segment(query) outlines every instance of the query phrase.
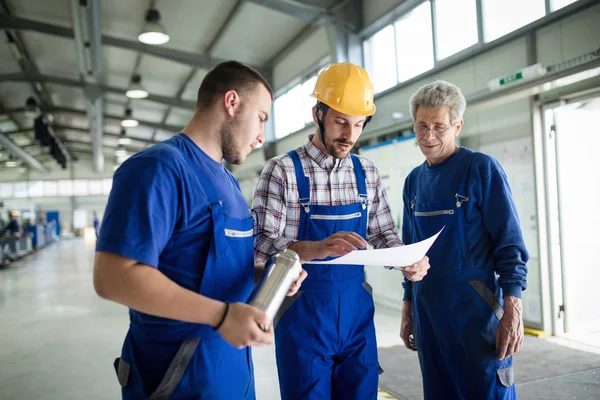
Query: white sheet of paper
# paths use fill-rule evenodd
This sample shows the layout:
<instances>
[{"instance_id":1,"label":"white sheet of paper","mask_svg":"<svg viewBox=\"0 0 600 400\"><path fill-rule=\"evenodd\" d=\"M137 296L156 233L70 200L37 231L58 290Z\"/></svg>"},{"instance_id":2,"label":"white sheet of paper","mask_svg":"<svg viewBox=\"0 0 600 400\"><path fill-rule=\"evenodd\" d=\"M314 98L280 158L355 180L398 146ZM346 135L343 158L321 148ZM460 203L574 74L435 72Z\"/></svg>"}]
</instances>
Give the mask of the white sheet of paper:
<instances>
[{"instance_id":1,"label":"white sheet of paper","mask_svg":"<svg viewBox=\"0 0 600 400\"><path fill-rule=\"evenodd\" d=\"M346 255L327 261L310 261L309 264L336 264L359 265L398 267L403 267L411 265L422 259L433 244L444 228L442 228L438 233L425 240L412 244L398 247L383 249L361 250L354 251Z\"/></svg>"}]
</instances>

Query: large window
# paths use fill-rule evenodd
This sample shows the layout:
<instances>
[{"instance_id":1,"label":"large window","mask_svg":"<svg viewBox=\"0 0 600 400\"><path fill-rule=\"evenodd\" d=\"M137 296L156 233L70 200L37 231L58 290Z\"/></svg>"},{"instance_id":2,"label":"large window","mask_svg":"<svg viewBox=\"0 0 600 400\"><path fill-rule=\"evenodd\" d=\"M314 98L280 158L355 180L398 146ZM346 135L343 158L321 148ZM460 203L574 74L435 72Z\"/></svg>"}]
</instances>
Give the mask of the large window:
<instances>
[{"instance_id":1,"label":"large window","mask_svg":"<svg viewBox=\"0 0 600 400\"><path fill-rule=\"evenodd\" d=\"M45 196L57 196L58 192L58 183L55 181L45 181L44 184L44 192Z\"/></svg>"},{"instance_id":2,"label":"large window","mask_svg":"<svg viewBox=\"0 0 600 400\"><path fill-rule=\"evenodd\" d=\"M476 0L435 0L436 24L436 43L437 59L441 60L475 44L478 42L477 14L476 9Z\"/></svg>"},{"instance_id":3,"label":"large window","mask_svg":"<svg viewBox=\"0 0 600 400\"><path fill-rule=\"evenodd\" d=\"M4 199L11 198L36 198L40 197L73 196L104 195L109 195L112 187L112 179L92 179L90 180L69 180L47 181L24 181L0 183L0 198Z\"/></svg>"},{"instance_id":4,"label":"large window","mask_svg":"<svg viewBox=\"0 0 600 400\"><path fill-rule=\"evenodd\" d=\"M398 59L398 81L402 82L434 67L433 46L431 15L431 9L429 1L427 1L408 13L395 23L396 35L396 52Z\"/></svg>"},{"instance_id":5,"label":"large window","mask_svg":"<svg viewBox=\"0 0 600 400\"><path fill-rule=\"evenodd\" d=\"M58 195L61 196L72 196L73 194L73 190L72 181L70 180L59 180L58 183Z\"/></svg>"},{"instance_id":6,"label":"large window","mask_svg":"<svg viewBox=\"0 0 600 400\"><path fill-rule=\"evenodd\" d=\"M42 181L36 181L34 182L29 182L29 197L40 197L44 196L44 182Z\"/></svg>"},{"instance_id":7,"label":"large window","mask_svg":"<svg viewBox=\"0 0 600 400\"><path fill-rule=\"evenodd\" d=\"M11 198L13 197L13 193L14 187L12 183L0 183L0 198Z\"/></svg>"},{"instance_id":8,"label":"large window","mask_svg":"<svg viewBox=\"0 0 600 400\"><path fill-rule=\"evenodd\" d=\"M14 197L19 198L27 197L28 195L28 183L26 182L16 182L14 185Z\"/></svg>"},{"instance_id":9,"label":"large window","mask_svg":"<svg viewBox=\"0 0 600 400\"><path fill-rule=\"evenodd\" d=\"M289 134L302 129L308 124L313 123L312 114L312 107L316 104L316 100L311 96L318 76L315 74L307 78L302 82L276 98L274 104L274 114L275 136L276 140L282 138Z\"/></svg>"},{"instance_id":10,"label":"large window","mask_svg":"<svg viewBox=\"0 0 600 400\"><path fill-rule=\"evenodd\" d=\"M482 0L483 12L484 40L487 42L494 40L544 16L545 14L545 0Z\"/></svg>"},{"instance_id":11,"label":"large window","mask_svg":"<svg viewBox=\"0 0 600 400\"><path fill-rule=\"evenodd\" d=\"M578 0L551 0L550 7L552 12L562 8L577 1Z\"/></svg>"},{"instance_id":12,"label":"large window","mask_svg":"<svg viewBox=\"0 0 600 400\"><path fill-rule=\"evenodd\" d=\"M383 91L397 84L397 71L395 45L395 36L394 27L390 25L374 35L368 40L364 42L364 55L366 68L373 80L375 94L376 93Z\"/></svg>"},{"instance_id":13,"label":"large window","mask_svg":"<svg viewBox=\"0 0 600 400\"><path fill-rule=\"evenodd\" d=\"M376 94L421 74L435 67L437 62L475 45L483 45L522 27L546 15L546 0L428 0L421 3L363 41L363 51L365 67L372 77ZM573 3L577 0L550 0L550 13ZM478 3L482 8L482 33L478 21ZM431 14L432 5L435 10L435 18ZM484 39L480 44L480 36Z\"/></svg>"},{"instance_id":14,"label":"large window","mask_svg":"<svg viewBox=\"0 0 600 400\"><path fill-rule=\"evenodd\" d=\"M92 195L102 195L103 192L102 181L98 180L90 180L89 183L89 194Z\"/></svg>"},{"instance_id":15,"label":"large window","mask_svg":"<svg viewBox=\"0 0 600 400\"><path fill-rule=\"evenodd\" d=\"M304 124L308 124L313 123L312 110L316 103L316 99L314 97L310 96L314 89L317 79L317 74L303 83L302 87L303 95Z\"/></svg>"}]
</instances>

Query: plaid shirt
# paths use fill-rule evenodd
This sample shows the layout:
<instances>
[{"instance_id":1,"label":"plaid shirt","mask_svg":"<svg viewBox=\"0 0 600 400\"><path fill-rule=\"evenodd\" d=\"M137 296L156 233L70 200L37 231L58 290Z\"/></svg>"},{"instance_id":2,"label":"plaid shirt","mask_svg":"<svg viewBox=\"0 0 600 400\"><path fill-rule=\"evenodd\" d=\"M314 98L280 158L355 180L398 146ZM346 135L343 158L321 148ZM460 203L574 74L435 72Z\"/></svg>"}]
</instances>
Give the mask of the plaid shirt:
<instances>
[{"instance_id":1,"label":"plaid shirt","mask_svg":"<svg viewBox=\"0 0 600 400\"><path fill-rule=\"evenodd\" d=\"M264 263L270 255L283 250L297 240L300 215L303 211L300 204L294 165L291 157L285 154L269 160L263 170L258 182L253 201L253 208L256 214L257 231L255 253L257 263ZM360 201L353 165L351 158L335 159L319 150L311 141L314 135L310 135L304 145L296 149L305 173L309 178L311 204L330 206L353 204ZM385 248L403 245L391 214L386 192L377 169L371 161L359 156L366 178L368 221L367 241L375 248Z\"/></svg>"}]
</instances>

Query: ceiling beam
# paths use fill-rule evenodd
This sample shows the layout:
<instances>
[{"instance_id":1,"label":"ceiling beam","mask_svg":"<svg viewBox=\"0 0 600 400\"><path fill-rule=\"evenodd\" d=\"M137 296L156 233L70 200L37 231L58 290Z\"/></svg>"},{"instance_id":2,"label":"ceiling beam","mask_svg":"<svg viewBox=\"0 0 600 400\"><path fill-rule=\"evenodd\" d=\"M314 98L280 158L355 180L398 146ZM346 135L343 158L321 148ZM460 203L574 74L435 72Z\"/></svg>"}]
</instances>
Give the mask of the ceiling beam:
<instances>
[{"instance_id":1,"label":"ceiling beam","mask_svg":"<svg viewBox=\"0 0 600 400\"><path fill-rule=\"evenodd\" d=\"M247 2L251 3L280 12L281 13L300 19L314 25L327 25L336 22L343 23L351 32L358 32L358 27L346 21L339 19L334 12L325 8L302 3L301 1L295 0L244 0Z\"/></svg>"},{"instance_id":2,"label":"ceiling beam","mask_svg":"<svg viewBox=\"0 0 600 400\"><path fill-rule=\"evenodd\" d=\"M89 131L87 128L58 124L53 124L52 126L57 129L64 131L72 131L81 132L89 135ZM33 126L30 127L11 131L7 131L2 134L8 136L31 132L33 132ZM121 138L122 135L104 131L103 136L113 138ZM132 142L137 142L141 145L148 141L144 139L128 136L127 138L132 140ZM152 145L160 142L152 141ZM22 148L29 147L27 146L22 146Z\"/></svg>"},{"instance_id":3,"label":"ceiling beam","mask_svg":"<svg viewBox=\"0 0 600 400\"><path fill-rule=\"evenodd\" d=\"M46 83L81 88L95 88L105 93L116 93L124 96L127 90L126 88L121 88L98 84L87 84L75 79L38 74L14 73L12 74L0 74L0 82L33 82ZM150 101L165 105L187 109L193 109L195 106L195 101L190 101L179 98L174 98L163 96L149 94L144 100Z\"/></svg>"},{"instance_id":4,"label":"ceiling beam","mask_svg":"<svg viewBox=\"0 0 600 400\"><path fill-rule=\"evenodd\" d=\"M204 69L211 69L220 62L225 60L212 57L205 53L189 52L174 49L162 46L152 46L136 41L118 38L102 34L101 39L103 46L111 46L134 51L179 63ZM6 15L0 15L0 28L5 29L33 31L66 38L73 39L75 36L72 28ZM253 65L253 67L262 72L262 67Z\"/></svg>"},{"instance_id":5,"label":"ceiling beam","mask_svg":"<svg viewBox=\"0 0 600 400\"><path fill-rule=\"evenodd\" d=\"M36 64L30 56L28 51L21 37L19 32L7 30L0 22L0 25L3 29L8 42L14 46L18 65L22 72L26 74L40 74ZM54 106L53 100L44 84L29 82L32 90L32 94L38 99L37 111L42 111L47 108ZM57 145L68 161L70 159L70 155L63 145L58 135L53 130L49 129L49 133L54 139ZM2 11L1 17L11 17L11 12L5 0L0 0L0 7ZM41 164L34 167L38 169L42 167Z\"/></svg>"},{"instance_id":6,"label":"ceiling beam","mask_svg":"<svg viewBox=\"0 0 600 400\"><path fill-rule=\"evenodd\" d=\"M309 24L303 29L293 38L280 49L266 64L273 67L282 61L286 57L294 51L307 39L319 29L316 25Z\"/></svg>"},{"instance_id":7,"label":"ceiling beam","mask_svg":"<svg viewBox=\"0 0 600 400\"><path fill-rule=\"evenodd\" d=\"M182 127L178 126L170 125L166 124L162 124L154 122L137 119L140 125L156 129L159 129L174 132L179 132ZM62 113L79 115L86 116L86 109L78 109L66 107L54 107L45 111L54 114L60 114ZM0 113L0 115L7 114L14 114L27 112L26 108L22 108L8 109ZM104 113L104 119L120 120L124 118L121 116L108 114ZM55 126L60 127L60 124Z\"/></svg>"},{"instance_id":8,"label":"ceiling beam","mask_svg":"<svg viewBox=\"0 0 600 400\"><path fill-rule=\"evenodd\" d=\"M100 7L99 0L91 0L84 2L76 0L70 0L74 31L75 47L81 80L87 84L84 93L87 116L92 141L93 161L92 165L94 172L102 173L104 169L104 153L102 147L102 136L104 128L103 114L104 110L104 92L100 90L87 90L89 84L103 83L104 79L100 19Z\"/></svg>"},{"instance_id":9,"label":"ceiling beam","mask_svg":"<svg viewBox=\"0 0 600 400\"><path fill-rule=\"evenodd\" d=\"M0 133L0 144L8 151L21 159L31 167L41 172L49 172L41 163L28 153L16 144L9 139L6 135Z\"/></svg>"}]
</instances>

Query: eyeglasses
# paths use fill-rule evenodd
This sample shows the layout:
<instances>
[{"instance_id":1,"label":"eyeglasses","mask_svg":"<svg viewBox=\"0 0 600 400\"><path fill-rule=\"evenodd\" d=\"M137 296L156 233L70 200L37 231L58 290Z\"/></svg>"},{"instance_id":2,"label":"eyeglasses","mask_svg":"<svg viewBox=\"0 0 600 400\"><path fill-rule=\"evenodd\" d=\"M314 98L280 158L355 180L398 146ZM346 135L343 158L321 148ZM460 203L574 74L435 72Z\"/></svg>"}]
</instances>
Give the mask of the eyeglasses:
<instances>
[{"instance_id":1,"label":"eyeglasses","mask_svg":"<svg viewBox=\"0 0 600 400\"><path fill-rule=\"evenodd\" d=\"M430 131L436 135L441 136L453 126L452 124L446 127L443 127L437 126L431 129L426 126L422 125L417 125L413 124L413 130L416 134L421 136L426 134Z\"/></svg>"}]
</instances>

